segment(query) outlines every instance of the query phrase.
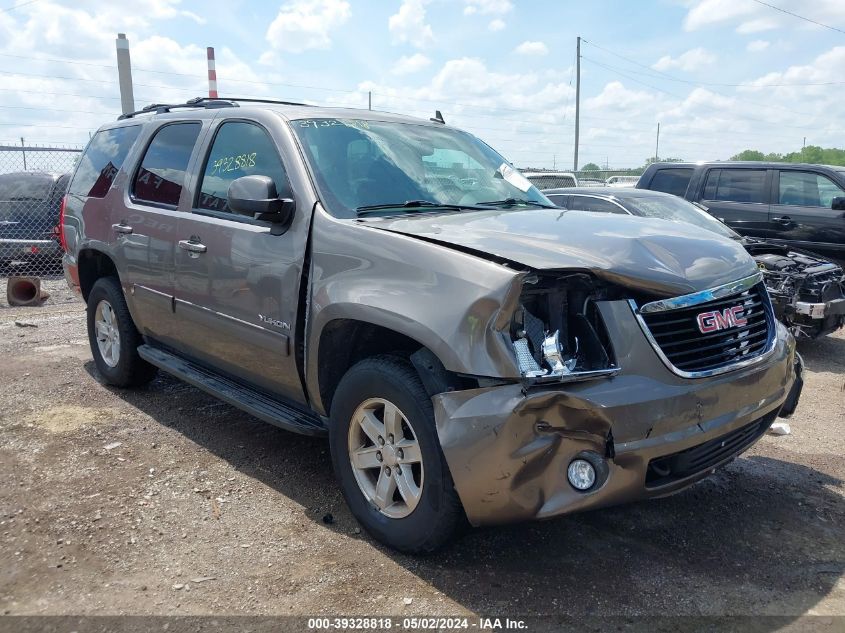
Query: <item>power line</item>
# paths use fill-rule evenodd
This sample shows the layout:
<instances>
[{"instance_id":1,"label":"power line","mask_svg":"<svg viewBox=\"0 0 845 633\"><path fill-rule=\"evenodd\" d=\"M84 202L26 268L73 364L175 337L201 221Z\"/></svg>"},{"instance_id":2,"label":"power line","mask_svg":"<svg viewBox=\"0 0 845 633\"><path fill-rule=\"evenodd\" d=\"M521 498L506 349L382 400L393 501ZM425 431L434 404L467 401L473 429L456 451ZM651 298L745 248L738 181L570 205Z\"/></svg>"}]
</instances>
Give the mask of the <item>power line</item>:
<instances>
[{"instance_id":1,"label":"power line","mask_svg":"<svg viewBox=\"0 0 845 633\"><path fill-rule=\"evenodd\" d=\"M761 0L751 0L758 4L807 22L841 33L845 34L845 30L843 30L833 26L819 22L801 15L792 12L777 6L768 3Z\"/></svg>"},{"instance_id":2,"label":"power line","mask_svg":"<svg viewBox=\"0 0 845 633\"><path fill-rule=\"evenodd\" d=\"M646 65L599 45L582 38L582 41L590 45L636 66L646 69L650 73L637 73L647 75L653 77L690 85L726 87L766 88L773 87L807 87L833 85L845 85L845 81L819 82L786 83L770 84L761 85L751 82L730 83L720 82L711 82L687 80L654 69L650 66ZM629 69L625 69L629 72L637 72Z\"/></svg>"},{"instance_id":3,"label":"power line","mask_svg":"<svg viewBox=\"0 0 845 633\"><path fill-rule=\"evenodd\" d=\"M609 70L634 82L666 94L682 101L686 101L686 98L645 82L643 82L626 74L619 69L608 65L603 64L594 60L584 57L586 61ZM759 107L767 107L782 110L788 113L804 117L809 117L818 116L798 112L777 106L772 106L751 102L714 92L720 96ZM766 124L797 129L813 129L808 126L793 126L780 123L776 123L757 118L733 114L733 117ZM721 114L725 114L724 112L711 106L702 106L708 109Z\"/></svg>"},{"instance_id":4,"label":"power line","mask_svg":"<svg viewBox=\"0 0 845 633\"><path fill-rule=\"evenodd\" d=\"M41 1L39 0L30 0L2 9L0 9L0 13L5 13L11 11L16 10L23 7Z\"/></svg>"},{"instance_id":5,"label":"power line","mask_svg":"<svg viewBox=\"0 0 845 633\"><path fill-rule=\"evenodd\" d=\"M438 104L447 104L465 108L480 109L494 112L499 111L546 115L548 111L533 110L524 108L512 108L504 106L488 106L445 99L430 99L419 97L405 97L378 92L372 92L373 96L396 100L417 102L422 101ZM271 87L281 87L320 91L354 95L358 95L368 92L363 90L350 90L281 82L271 82L255 80L227 78L223 80L228 83L243 83ZM36 56L23 56L11 54L0 53L0 57L5 57L35 61L95 67L113 70L117 67L112 65ZM133 72L143 72L192 78L198 81L206 81L205 75L148 69L133 66ZM29 73L10 73L6 70L6 74L18 74L24 76L63 79L116 84L119 82L90 79L41 75ZM189 92L194 91L167 86L161 86L137 83L137 86ZM564 108L564 119L566 110L568 104Z\"/></svg>"}]
</instances>

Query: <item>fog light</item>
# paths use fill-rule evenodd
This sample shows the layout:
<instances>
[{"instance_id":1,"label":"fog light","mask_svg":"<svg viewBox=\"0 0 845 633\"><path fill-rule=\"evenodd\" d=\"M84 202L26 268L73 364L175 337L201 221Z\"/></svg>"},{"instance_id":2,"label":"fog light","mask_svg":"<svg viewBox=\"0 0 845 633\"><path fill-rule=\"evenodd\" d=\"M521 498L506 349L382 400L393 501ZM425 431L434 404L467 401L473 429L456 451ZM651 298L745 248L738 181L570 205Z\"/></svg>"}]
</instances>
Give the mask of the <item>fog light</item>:
<instances>
[{"instance_id":1,"label":"fog light","mask_svg":"<svg viewBox=\"0 0 845 633\"><path fill-rule=\"evenodd\" d=\"M583 491L587 490L593 486L596 480L596 474L594 466L589 462L583 459L575 459L570 464L567 471L567 476L570 484L578 490Z\"/></svg>"}]
</instances>

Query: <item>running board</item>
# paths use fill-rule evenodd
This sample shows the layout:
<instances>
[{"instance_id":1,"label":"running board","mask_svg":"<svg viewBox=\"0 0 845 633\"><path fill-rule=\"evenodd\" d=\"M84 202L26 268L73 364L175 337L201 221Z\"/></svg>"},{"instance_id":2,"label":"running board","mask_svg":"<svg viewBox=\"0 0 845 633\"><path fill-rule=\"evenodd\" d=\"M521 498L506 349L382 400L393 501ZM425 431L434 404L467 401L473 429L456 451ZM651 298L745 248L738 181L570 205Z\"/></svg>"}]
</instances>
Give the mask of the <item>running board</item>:
<instances>
[{"instance_id":1,"label":"running board","mask_svg":"<svg viewBox=\"0 0 845 633\"><path fill-rule=\"evenodd\" d=\"M138 347L138 353L144 360L164 371L264 421L289 431L312 436L322 436L327 434L327 426L321 417L311 412L292 406L239 383L166 351L145 344Z\"/></svg>"}]
</instances>

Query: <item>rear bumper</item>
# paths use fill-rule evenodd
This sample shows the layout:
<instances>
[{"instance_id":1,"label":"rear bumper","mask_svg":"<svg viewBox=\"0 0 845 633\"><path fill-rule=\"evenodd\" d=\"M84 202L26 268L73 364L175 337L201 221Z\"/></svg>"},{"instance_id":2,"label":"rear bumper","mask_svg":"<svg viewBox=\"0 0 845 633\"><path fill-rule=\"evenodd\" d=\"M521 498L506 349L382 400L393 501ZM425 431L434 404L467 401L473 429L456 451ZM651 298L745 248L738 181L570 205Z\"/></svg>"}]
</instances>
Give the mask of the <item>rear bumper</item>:
<instances>
[{"instance_id":1,"label":"rear bumper","mask_svg":"<svg viewBox=\"0 0 845 633\"><path fill-rule=\"evenodd\" d=\"M65 254L62 259L62 264L65 278L69 288L77 293L81 293L81 289L79 277L78 266L75 259L71 259L70 255Z\"/></svg>"},{"instance_id":2,"label":"rear bumper","mask_svg":"<svg viewBox=\"0 0 845 633\"><path fill-rule=\"evenodd\" d=\"M55 240L49 239L37 240L39 239L0 239L0 260L8 261L13 260L28 260L36 258L52 259L58 261L62 255L62 250L59 244Z\"/></svg>"},{"instance_id":3,"label":"rear bumper","mask_svg":"<svg viewBox=\"0 0 845 633\"><path fill-rule=\"evenodd\" d=\"M762 363L714 378L686 380L650 375L621 373L615 377L528 392L519 384L439 394L433 398L439 438L459 495L471 524L482 525L543 518L667 494L693 484L752 445L768 428L792 393L796 381L794 339L780 326L774 352ZM586 455L603 463L598 482L587 492L576 491L567 481L567 469L573 458ZM683 465L662 478L652 467L673 458Z\"/></svg>"}]
</instances>

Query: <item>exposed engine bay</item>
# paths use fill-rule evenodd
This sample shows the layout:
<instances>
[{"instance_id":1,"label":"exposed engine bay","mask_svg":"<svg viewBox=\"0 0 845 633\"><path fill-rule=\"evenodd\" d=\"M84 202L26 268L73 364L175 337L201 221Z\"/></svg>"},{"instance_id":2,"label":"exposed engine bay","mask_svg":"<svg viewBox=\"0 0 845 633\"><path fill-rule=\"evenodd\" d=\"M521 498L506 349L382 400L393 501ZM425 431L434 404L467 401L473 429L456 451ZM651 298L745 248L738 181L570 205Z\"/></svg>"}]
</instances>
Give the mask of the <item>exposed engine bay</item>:
<instances>
[{"instance_id":1,"label":"exposed engine bay","mask_svg":"<svg viewBox=\"0 0 845 633\"><path fill-rule=\"evenodd\" d=\"M511 335L521 374L528 381L534 383L587 379L616 373L617 368L608 336L594 301L611 298L612 290L597 288L592 278L585 274L552 274L532 275L526 278L519 308L514 315L511 328Z\"/></svg>"},{"instance_id":2,"label":"exposed engine bay","mask_svg":"<svg viewBox=\"0 0 845 633\"><path fill-rule=\"evenodd\" d=\"M764 273L764 282L768 290L777 318L787 326L796 338L814 338L831 333L845 325L845 276L839 266L811 253L791 249L770 243L747 240L746 247Z\"/></svg>"}]
</instances>

